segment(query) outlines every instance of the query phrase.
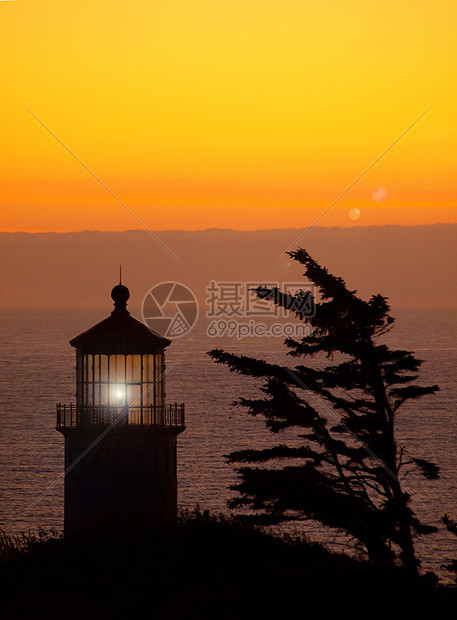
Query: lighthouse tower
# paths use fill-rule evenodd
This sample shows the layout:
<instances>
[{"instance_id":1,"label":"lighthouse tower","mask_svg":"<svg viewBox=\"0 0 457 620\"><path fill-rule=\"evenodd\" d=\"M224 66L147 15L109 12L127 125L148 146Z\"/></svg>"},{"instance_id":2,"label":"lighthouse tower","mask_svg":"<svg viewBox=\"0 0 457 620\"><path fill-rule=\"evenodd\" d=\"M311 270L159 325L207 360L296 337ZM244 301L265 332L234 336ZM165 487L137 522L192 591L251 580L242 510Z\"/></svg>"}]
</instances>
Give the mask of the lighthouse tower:
<instances>
[{"instance_id":1,"label":"lighthouse tower","mask_svg":"<svg viewBox=\"0 0 457 620\"><path fill-rule=\"evenodd\" d=\"M176 517L177 503L176 447L178 434L185 430L184 419L184 404L165 404L165 349L171 342L132 317L126 307L130 294L126 286L119 284L113 288L111 295L115 308L109 317L71 340L70 344L76 349L76 404L57 404L57 430L65 436L65 494L64 527L66 534L95 525L116 525L120 523L151 519L171 520Z\"/></svg>"}]
</instances>

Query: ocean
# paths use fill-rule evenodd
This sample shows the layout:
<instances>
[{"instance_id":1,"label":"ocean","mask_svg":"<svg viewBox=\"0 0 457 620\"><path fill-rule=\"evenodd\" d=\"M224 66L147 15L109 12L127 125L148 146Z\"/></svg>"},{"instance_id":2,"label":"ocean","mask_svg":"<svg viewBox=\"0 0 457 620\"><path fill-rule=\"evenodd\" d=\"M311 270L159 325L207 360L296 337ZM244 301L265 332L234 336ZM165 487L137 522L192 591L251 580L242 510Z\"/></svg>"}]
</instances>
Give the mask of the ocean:
<instances>
[{"instance_id":1,"label":"ocean","mask_svg":"<svg viewBox=\"0 0 457 620\"><path fill-rule=\"evenodd\" d=\"M3 309L0 313L0 340L2 353L0 363L0 528L11 534L40 528L61 530L63 525L64 438L55 429L57 403L74 402L75 382L75 354L67 341L110 314L108 310ZM207 321L202 319L186 336L174 340L167 351L167 402L184 402L186 406L186 431L178 438L178 502L180 507L192 509L197 504L203 509L228 512L226 502L233 492L228 487L237 480L235 466L227 464L224 456L231 451L251 447L267 447L278 440L266 431L262 419L250 417L243 408L232 406L232 402L240 396L258 395L259 382L229 372L226 367L213 363L206 352L214 347L271 360L286 359L281 337L251 337L240 340L227 336L210 338L206 333ZM393 310L397 323L386 339L392 347L414 351L424 362L420 375L421 384L439 384L438 394L404 406L398 420L398 437L412 455L436 461L440 468L441 478L437 481L429 481L412 474L405 482L413 497L413 506L420 517L430 524L439 525L441 515L448 513L457 517L457 392L456 379L457 357L457 314L455 310ZM450 577L440 566L457 555L457 540L441 526L438 533L421 539L417 546L423 569L436 571L444 580ZM299 530L337 550L348 541L338 532L329 532L310 522L299 526ZM132 311L133 315L141 319L138 312Z\"/></svg>"}]
</instances>

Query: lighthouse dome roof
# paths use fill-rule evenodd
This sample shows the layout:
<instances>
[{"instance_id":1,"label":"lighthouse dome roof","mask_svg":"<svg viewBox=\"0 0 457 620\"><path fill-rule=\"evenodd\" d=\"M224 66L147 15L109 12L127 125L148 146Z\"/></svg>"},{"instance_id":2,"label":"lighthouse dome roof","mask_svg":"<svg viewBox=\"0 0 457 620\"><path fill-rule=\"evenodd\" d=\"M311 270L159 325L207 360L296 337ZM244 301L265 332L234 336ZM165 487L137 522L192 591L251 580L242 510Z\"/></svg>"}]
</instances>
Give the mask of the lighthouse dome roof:
<instances>
[{"instance_id":1,"label":"lighthouse dome roof","mask_svg":"<svg viewBox=\"0 0 457 620\"><path fill-rule=\"evenodd\" d=\"M111 294L115 307L110 316L77 336L70 341L70 345L83 352L95 354L143 354L159 352L167 347L171 341L146 325L132 317L126 307L126 303L130 296L129 289L120 283L113 288Z\"/></svg>"}]
</instances>

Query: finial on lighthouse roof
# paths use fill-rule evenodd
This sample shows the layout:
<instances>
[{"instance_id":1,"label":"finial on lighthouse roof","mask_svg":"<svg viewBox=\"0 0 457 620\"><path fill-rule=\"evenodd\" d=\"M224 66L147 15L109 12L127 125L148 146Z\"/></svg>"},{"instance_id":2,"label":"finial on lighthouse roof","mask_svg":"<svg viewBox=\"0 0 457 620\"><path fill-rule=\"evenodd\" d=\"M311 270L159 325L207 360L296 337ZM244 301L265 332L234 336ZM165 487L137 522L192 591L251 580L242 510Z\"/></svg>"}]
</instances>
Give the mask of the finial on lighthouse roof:
<instances>
[{"instance_id":1,"label":"finial on lighthouse roof","mask_svg":"<svg viewBox=\"0 0 457 620\"><path fill-rule=\"evenodd\" d=\"M119 284L114 287L111 292L111 296L114 302L115 310L126 310L127 301L130 297L130 293L128 288L122 284L122 266L120 266L119 279Z\"/></svg>"}]
</instances>

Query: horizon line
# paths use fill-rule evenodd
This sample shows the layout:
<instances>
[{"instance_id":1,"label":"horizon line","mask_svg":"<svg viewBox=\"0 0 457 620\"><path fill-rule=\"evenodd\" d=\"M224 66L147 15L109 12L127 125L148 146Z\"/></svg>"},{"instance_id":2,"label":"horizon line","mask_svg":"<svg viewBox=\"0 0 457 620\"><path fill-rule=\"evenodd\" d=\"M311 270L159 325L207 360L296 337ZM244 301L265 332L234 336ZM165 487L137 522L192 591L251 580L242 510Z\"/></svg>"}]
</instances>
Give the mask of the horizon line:
<instances>
[{"instance_id":1,"label":"horizon line","mask_svg":"<svg viewBox=\"0 0 457 620\"><path fill-rule=\"evenodd\" d=\"M428 224L400 224L396 223L388 224L378 224L343 226L315 226L313 230L330 230L334 229L341 230L345 230L383 228L421 228L443 226L457 226L457 222L435 222ZM47 230L43 231L25 230L0 230L0 234L28 234L32 235L45 234L63 234L98 233L125 233L132 232L145 233L144 229L136 228L128 228L120 230L87 229L69 230ZM301 230L301 227L265 228L242 229L236 228L208 227L210 228L188 229L171 228L167 229L155 229L154 232L175 232L184 233L207 232L240 232L244 233L251 232L275 232L282 231Z\"/></svg>"}]
</instances>

